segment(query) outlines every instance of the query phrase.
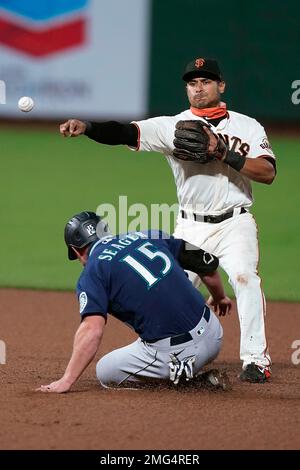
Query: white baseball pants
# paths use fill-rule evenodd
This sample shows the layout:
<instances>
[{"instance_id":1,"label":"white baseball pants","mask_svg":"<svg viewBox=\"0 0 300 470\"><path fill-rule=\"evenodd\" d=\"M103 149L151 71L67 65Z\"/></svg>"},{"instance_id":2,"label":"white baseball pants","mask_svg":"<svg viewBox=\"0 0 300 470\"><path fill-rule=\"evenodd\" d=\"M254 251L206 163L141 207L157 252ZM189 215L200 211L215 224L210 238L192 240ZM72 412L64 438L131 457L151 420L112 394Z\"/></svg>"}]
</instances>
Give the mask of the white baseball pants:
<instances>
[{"instance_id":1,"label":"white baseball pants","mask_svg":"<svg viewBox=\"0 0 300 470\"><path fill-rule=\"evenodd\" d=\"M257 228L253 215L249 213L244 213L232 217L219 223L206 223L178 217L176 230L174 236L213 254L219 258L220 265L228 275L236 297L238 314L240 323L240 357L243 363L243 367L252 362L264 367L270 366L271 360L268 352L265 331L265 298L261 286L261 280L258 274L259 251L258 247Z\"/></svg>"}]
</instances>

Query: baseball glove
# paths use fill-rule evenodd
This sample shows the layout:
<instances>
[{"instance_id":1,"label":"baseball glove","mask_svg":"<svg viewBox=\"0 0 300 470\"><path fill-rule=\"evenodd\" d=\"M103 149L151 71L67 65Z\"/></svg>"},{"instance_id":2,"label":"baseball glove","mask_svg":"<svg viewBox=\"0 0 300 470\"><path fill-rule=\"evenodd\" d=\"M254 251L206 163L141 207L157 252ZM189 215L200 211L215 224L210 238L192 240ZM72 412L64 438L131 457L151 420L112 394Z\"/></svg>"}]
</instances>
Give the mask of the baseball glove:
<instances>
[{"instance_id":1,"label":"baseball glove","mask_svg":"<svg viewBox=\"0 0 300 470\"><path fill-rule=\"evenodd\" d=\"M208 124L199 120L187 120L185 121L178 121L176 125L174 144L175 148L173 152L174 157L186 161L192 161L204 164L212 161L216 159L221 160L225 160L228 148L222 139L211 131Z\"/></svg>"}]
</instances>

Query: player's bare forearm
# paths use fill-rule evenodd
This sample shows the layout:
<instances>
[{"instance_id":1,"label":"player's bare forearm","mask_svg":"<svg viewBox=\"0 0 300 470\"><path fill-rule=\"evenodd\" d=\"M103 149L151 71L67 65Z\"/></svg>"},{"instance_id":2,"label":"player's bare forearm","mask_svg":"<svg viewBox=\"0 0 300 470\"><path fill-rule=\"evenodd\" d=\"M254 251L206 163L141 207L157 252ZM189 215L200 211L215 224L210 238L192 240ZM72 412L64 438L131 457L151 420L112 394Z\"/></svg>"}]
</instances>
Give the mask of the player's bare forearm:
<instances>
[{"instance_id":1,"label":"player's bare forearm","mask_svg":"<svg viewBox=\"0 0 300 470\"><path fill-rule=\"evenodd\" d=\"M204 275L200 275L201 278L203 282L207 288L209 292L215 301L217 302L226 296L225 295L223 284L218 271L214 271L214 272Z\"/></svg>"},{"instance_id":2,"label":"player's bare forearm","mask_svg":"<svg viewBox=\"0 0 300 470\"><path fill-rule=\"evenodd\" d=\"M274 167L271 162L263 158L247 158L243 167L240 171L240 173L246 176L250 179L254 181L267 184L271 184L275 178L276 172Z\"/></svg>"},{"instance_id":3,"label":"player's bare forearm","mask_svg":"<svg viewBox=\"0 0 300 470\"><path fill-rule=\"evenodd\" d=\"M201 276L202 280L211 294L210 298L206 302L208 306L214 310L214 312L220 316L224 316L230 314L232 306L232 302L225 294L223 286L222 281L217 270L212 273Z\"/></svg>"},{"instance_id":4,"label":"player's bare forearm","mask_svg":"<svg viewBox=\"0 0 300 470\"><path fill-rule=\"evenodd\" d=\"M94 358L100 344L105 324L104 318L100 316L89 316L91 317L86 317L80 325L75 335L72 355L64 374L60 379L48 385L43 385L39 388L37 390L44 392L51 392L60 393L67 392L80 376Z\"/></svg>"},{"instance_id":5,"label":"player's bare forearm","mask_svg":"<svg viewBox=\"0 0 300 470\"><path fill-rule=\"evenodd\" d=\"M103 329L105 322L103 317L87 317L80 325L75 335L72 356L64 374L65 379L72 384L76 381L93 359L99 347L103 332ZM101 325L102 321L104 325Z\"/></svg>"}]
</instances>

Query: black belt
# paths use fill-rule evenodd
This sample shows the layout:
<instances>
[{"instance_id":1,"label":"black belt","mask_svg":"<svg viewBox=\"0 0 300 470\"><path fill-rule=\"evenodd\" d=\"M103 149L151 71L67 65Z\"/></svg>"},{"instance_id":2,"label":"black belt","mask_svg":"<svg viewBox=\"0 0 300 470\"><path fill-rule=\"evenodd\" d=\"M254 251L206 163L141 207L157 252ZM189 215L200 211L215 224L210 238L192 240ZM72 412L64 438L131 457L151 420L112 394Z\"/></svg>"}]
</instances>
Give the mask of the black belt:
<instances>
[{"instance_id":1,"label":"black belt","mask_svg":"<svg viewBox=\"0 0 300 470\"><path fill-rule=\"evenodd\" d=\"M190 332L186 332L181 334L170 337L170 346L173 346L181 344L193 340L192 336ZM209 322L210 316L210 310L206 305L204 308L204 313L202 317L208 322ZM145 340L145 342L150 343L154 343L160 340L154 339L156 340Z\"/></svg>"},{"instance_id":2,"label":"black belt","mask_svg":"<svg viewBox=\"0 0 300 470\"><path fill-rule=\"evenodd\" d=\"M201 215L194 213L192 215L193 220L195 221L211 223L219 223L227 219L232 217L234 215L234 211L232 209L232 211L219 215L216 216L210 215L201 216ZM245 208L242 207L238 213L236 210L235 215L237 215L242 214L248 212ZM180 210L182 218L187 219L189 218L187 214L184 210Z\"/></svg>"}]
</instances>

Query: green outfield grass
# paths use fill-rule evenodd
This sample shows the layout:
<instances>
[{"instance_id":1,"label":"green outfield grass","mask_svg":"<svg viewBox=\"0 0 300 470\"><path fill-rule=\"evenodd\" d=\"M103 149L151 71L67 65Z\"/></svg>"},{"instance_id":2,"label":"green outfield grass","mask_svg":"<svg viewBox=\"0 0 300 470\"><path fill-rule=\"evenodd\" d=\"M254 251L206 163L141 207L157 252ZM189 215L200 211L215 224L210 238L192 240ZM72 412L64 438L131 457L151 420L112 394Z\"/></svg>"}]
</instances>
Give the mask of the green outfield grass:
<instances>
[{"instance_id":1,"label":"green outfield grass","mask_svg":"<svg viewBox=\"0 0 300 470\"><path fill-rule=\"evenodd\" d=\"M67 261L63 237L63 230L66 220L75 213L85 209L96 210L98 205L105 202L118 205L119 195L127 195L129 205L138 202L148 205L165 203L172 204L177 200L172 174L165 160L159 154L135 153L123 147L101 146L84 137L73 139L64 139L56 132L13 129L3 127L0 132L1 144L1 171L0 175L1 189L1 259L0 286L44 288L49 289L73 289L80 270L79 263ZM260 230L261 264L260 269L267 298L298 301L300 297L298 286L299 218L300 195L299 184L300 162L300 139L273 138L272 143L278 158L278 177L271 187L254 183L255 202L254 210Z\"/></svg>"}]
</instances>

